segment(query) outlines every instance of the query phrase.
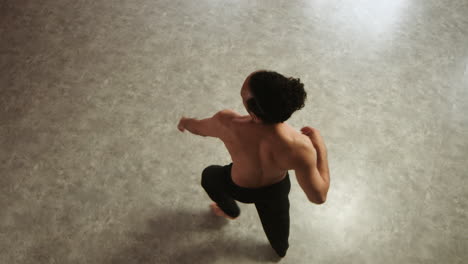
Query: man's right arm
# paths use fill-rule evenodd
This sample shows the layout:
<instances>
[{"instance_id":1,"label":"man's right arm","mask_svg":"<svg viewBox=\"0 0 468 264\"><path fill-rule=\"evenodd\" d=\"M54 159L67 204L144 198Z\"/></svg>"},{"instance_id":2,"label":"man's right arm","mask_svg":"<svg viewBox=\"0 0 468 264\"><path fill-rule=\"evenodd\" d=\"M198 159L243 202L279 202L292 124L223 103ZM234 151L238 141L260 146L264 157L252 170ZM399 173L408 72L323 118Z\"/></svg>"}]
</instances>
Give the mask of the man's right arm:
<instances>
[{"instance_id":1,"label":"man's right arm","mask_svg":"<svg viewBox=\"0 0 468 264\"><path fill-rule=\"evenodd\" d=\"M294 170L299 184L305 193L309 201L318 204L323 204L326 200L327 194L329 187L329 181L327 181L328 177L323 177L322 173L317 165L317 156L320 155L314 148L311 144L301 146L295 158Z\"/></svg>"},{"instance_id":2,"label":"man's right arm","mask_svg":"<svg viewBox=\"0 0 468 264\"><path fill-rule=\"evenodd\" d=\"M301 187L304 191L311 202L319 204L325 203L330 184L330 179L326 146L318 130L310 127L305 127L301 129L302 133L309 137L312 144L308 143L300 147L295 160L296 169L295 170L296 176Z\"/></svg>"},{"instance_id":3,"label":"man's right arm","mask_svg":"<svg viewBox=\"0 0 468 264\"><path fill-rule=\"evenodd\" d=\"M321 145L314 146L316 150L317 154L317 168L320 173L320 174L323 179L327 184L327 190L328 190L330 182L330 178L327 153L326 146L323 144Z\"/></svg>"}]
</instances>

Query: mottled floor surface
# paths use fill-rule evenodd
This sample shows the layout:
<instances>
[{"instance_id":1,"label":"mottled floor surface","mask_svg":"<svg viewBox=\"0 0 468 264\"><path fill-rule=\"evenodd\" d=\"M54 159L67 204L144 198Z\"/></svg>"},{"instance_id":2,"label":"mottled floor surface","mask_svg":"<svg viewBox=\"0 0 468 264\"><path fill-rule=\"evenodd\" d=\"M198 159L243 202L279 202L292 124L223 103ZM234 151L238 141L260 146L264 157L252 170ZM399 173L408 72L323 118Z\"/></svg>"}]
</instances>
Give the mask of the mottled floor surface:
<instances>
[{"instance_id":1,"label":"mottled floor surface","mask_svg":"<svg viewBox=\"0 0 468 264\"><path fill-rule=\"evenodd\" d=\"M208 212L210 200L200 185L201 171L210 164L227 165L231 160L221 141L178 132L176 125L181 116L204 118L225 107L245 114L240 95L241 84L250 72L263 68L300 78L309 94L305 107L287 122L296 128L309 125L320 129L328 145L331 173L331 187L326 204L318 206L308 202L292 171L290 248L282 263L378 263L467 263L468 259L468 68L468 0L359 0L355 1L297 0L290 1L164 0L48 0L42 1L2 0L0 7L0 263L260 263L277 261L268 243L253 205L240 204L242 215L235 221L220 219Z\"/></svg>"}]
</instances>

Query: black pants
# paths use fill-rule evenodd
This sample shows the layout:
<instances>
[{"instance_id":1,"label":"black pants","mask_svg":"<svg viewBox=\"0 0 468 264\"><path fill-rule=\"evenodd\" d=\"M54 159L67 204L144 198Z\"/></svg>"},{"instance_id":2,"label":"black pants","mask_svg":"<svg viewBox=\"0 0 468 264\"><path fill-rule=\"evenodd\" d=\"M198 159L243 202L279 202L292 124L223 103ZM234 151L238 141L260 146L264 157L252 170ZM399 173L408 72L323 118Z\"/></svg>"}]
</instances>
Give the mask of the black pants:
<instances>
[{"instance_id":1,"label":"black pants","mask_svg":"<svg viewBox=\"0 0 468 264\"><path fill-rule=\"evenodd\" d=\"M213 165L209 166L203 170L202 175L201 184L211 199L229 216L236 217L240 215L240 210L235 200L244 203L254 203L260 218L265 233L272 247L280 257L284 257L289 246L288 242L290 221L289 223L289 201L288 197L290 190L290 183L289 174L281 181L269 186L258 188L246 188L238 186L232 181L231 174L232 163L225 166Z\"/></svg>"}]
</instances>

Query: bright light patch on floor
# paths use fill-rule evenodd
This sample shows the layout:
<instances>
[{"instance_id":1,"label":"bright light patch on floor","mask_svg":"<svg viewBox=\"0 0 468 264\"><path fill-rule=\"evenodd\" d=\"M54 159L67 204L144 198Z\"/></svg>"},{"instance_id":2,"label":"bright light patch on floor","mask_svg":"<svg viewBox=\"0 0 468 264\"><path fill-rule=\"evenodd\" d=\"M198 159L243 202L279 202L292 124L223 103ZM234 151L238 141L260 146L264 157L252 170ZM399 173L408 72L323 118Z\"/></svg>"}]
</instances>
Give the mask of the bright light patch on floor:
<instances>
[{"instance_id":1,"label":"bright light patch on floor","mask_svg":"<svg viewBox=\"0 0 468 264\"><path fill-rule=\"evenodd\" d=\"M394 27L398 25L404 13L405 8L408 4L408 0L392 0L382 1L362 0L360 1L353 1L353 10L356 16L359 21L359 26L365 25L368 29L377 34L390 33L393 31Z\"/></svg>"}]
</instances>

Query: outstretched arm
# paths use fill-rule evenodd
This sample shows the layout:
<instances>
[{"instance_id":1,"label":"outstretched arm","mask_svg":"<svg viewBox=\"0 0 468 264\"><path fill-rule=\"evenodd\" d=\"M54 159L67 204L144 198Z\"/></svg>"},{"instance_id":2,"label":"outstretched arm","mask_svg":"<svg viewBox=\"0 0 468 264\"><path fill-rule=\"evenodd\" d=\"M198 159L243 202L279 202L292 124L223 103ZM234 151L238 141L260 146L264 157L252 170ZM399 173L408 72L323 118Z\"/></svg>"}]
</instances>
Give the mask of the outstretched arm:
<instances>
[{"instance_id":1,"label":"outstretched arm","mask_svg":"<svg viewBox=\"0 0 468 264\"><path fill-rule=\"evenodd\" d=\"M182 117L179 122L178 128L182 133L185 129L194 134L205 137L207 136L220 138L224 134L227 127L226 124L227 119L234 114L232 110L225 109L218 112L214 115L212 117L199 120L194 118L190 118Z\"/></svg>"},{"instance_id":2,"label":"outstretched arm","mask_svg":"<svg viewBox=\"0 0 468 264\"><path fill-rule=\"evenodd\" d=\"M193 134L203 136L197 129L197 122L199 122L200 121L194 118L190 118L182 117L179 122L178 127L178 128L181 132L185 132L183 131L187 130Z\"/></svg>"}]
</instances>

